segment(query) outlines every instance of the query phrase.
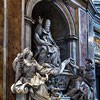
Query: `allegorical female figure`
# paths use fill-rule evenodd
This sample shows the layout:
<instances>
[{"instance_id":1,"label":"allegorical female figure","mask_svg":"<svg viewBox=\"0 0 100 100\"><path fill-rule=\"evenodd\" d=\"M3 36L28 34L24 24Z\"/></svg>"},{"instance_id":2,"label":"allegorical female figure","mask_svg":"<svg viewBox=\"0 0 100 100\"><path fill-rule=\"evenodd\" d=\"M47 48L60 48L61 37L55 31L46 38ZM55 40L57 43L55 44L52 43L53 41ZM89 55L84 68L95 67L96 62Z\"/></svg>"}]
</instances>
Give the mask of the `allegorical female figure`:
<instances>
[{"instance_id":1,"label":"allegorical female figure","mask_svg":"<svg viewBox=\"0 0 100 100\"><path fill-rule=\"evenodd\" d=\"M59 67L55 68L53 68L47 63L43 63L42 65L38 64L38 62L33 58L33 54L29 48L25 48L21 54L20 52L14 60L13 64L13 68L16 73L15 74L15 84L12 85L11 89L13 93L24 94L25 94L30 97L27 98L31 98L38 100L50 100L50 99L47 87L45 83L45 82L49 80L48 79L49 75L58 75L60 71L60 68ZM29 93L29 95L26 94ZM30 100L32 99L28 99Z\"/></svg>"},{"instance_id":2,"label":"allegorical female figure","mask_svg":"<svg viewBox=\"0 0 100 100\"><path fill-rule=\"evenodd\" d=\"M48 79L48 75L47 75L51 69L45 70L47 69L42 67L44 66L39 65L36 60L32 58L33 54L29 49L30 48L27 48L23 50L23 52L18 54L13 63L13 67L16 73L16 75L15 84L14 84L12 89L13 93L23 94L26 93L27 96L26 96L28 99L28 100L33 100L32 99L32 98L37 100L50 100L49 94L48 93L47 88L45 84L45 83ZM26 88L28 88L28 91L25 91ZM41 75L41 74L45 76L43 78ZM29 95L27 95L28 94L29 92ZM31 99L29 99L30 98L31 98Z\"/></svg>"}]
</instances>

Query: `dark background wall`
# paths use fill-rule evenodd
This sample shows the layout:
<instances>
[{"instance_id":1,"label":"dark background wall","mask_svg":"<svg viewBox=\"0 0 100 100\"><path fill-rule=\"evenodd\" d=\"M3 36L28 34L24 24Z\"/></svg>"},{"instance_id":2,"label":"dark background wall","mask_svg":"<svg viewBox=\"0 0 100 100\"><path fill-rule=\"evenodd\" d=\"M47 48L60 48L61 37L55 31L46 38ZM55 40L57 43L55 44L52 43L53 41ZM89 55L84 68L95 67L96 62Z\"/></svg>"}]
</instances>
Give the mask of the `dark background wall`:
<instances>
[{"instance_id":1,"label":"dark background wall","mask_svg":"<svg viewBox=\"0 0 100 100\"><path fill-rule=\"evenodd\" d=\"M8 66L7 71L7 100L14 100L14 95L12 95L10 88L11 86L14 82L14 72L12 68L12 63L17 54L17 53L21 52L21 0L8 0L8 64L7 68Z\"/></svg>"}]
</instances>

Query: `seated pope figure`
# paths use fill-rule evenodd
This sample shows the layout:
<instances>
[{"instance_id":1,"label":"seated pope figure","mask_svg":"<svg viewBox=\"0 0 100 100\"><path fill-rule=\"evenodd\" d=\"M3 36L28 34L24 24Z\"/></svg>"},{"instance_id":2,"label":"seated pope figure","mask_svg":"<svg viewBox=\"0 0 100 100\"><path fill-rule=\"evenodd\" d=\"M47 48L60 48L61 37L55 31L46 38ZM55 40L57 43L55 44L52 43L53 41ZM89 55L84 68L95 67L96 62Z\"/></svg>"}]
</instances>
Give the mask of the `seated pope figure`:
<instances>
[{"instance_id":1,"label":"seated pope figure","mask_svg":"<svg viewBox=\"0 0 100 100\"><path fill-rule=\"evenodd\" d=\"M39 23L36 28L35 33L35 34L34 38L37 49L36 53L37 59L37 61L41 64L45 62L51 64L52 67L59 67L61 63L60 56L60 52L59 48L56 44L51 35L50 28L51 22L48 18L45 23L45 28L42 28L42 21L43 21L40 17L39 19Z\"/></svg>"}]
</instances>

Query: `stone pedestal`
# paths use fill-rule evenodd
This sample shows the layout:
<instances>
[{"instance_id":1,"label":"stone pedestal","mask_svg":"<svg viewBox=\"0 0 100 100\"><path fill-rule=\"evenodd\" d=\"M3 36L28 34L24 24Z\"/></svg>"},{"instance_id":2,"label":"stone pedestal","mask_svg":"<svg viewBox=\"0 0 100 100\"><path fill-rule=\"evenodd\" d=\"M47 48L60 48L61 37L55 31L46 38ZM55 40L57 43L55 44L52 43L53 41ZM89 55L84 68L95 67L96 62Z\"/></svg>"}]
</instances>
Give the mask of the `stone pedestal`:
<instances>
[{"instance_id":1,"label":"stone pedestal","mask_svg":"<svg viewBox=\"0 0 100 100\"><path fill-rule=\"evenodd\" d=\"M26 100L26 94L16 94L16 100Z\"/></svg>"},{"instance_id":2,"label":"stone pedestal","mask_svg":"<svg viewBox=\"0 0 100 100\"><path fill-rule=\"evenodd\" d=\"M71 100L71 98L69 97L61 97L60 100Z\"/></svg>"}]
</instances>

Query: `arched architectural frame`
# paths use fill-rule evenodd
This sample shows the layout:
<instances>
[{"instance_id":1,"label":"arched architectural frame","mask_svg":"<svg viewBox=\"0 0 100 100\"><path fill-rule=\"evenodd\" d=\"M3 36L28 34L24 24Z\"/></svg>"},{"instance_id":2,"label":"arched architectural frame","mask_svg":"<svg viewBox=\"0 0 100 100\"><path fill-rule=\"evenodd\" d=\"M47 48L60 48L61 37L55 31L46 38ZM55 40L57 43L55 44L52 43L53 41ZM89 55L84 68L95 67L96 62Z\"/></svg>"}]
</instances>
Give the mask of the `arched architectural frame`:
<instances>
[{"instance_id":1,"label":"arched architectural frame","mask_svg":"<svg viewBox=\"0 0 100 100\"><path fill-rule=\"evenodd\" d=\"M69 28L70 31L68 35L70 36L68 37L75 35L75 28L73 19L69 11L66 6L62 0L55 0L57 1L53 2L59 9L60 10L61 10L65 17L67 22L68 22ZM32 16L32 12L36 4L44 0L28 0L27 5L26 3L25 16L30 17ZM24 36L25 34L24 39L25 37L24 42L25 40L24 44L25 42L24 47L30 47L31 49L31 25L27 24L25 24L25 32ZM69 42L70 46L69 50L70 48L70 57L71 57L75 56L73 55L73 51L74 47L73 46L73 42Z\"/></svg>"}]
</instances>

